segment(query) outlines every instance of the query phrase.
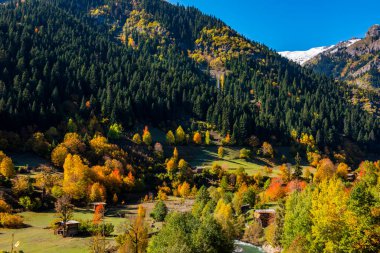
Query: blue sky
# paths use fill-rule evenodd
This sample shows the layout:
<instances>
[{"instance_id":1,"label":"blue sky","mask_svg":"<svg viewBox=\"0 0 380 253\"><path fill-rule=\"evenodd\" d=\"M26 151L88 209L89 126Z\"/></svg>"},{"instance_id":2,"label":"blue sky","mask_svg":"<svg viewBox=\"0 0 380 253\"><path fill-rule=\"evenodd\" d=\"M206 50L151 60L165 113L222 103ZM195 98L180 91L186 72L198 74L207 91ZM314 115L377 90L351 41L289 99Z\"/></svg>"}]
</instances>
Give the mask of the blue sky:
<instances>
[{"instance_id":1,"label":"blue sky","mask_svg":"<svg viewBox=\"0 0 380 253\"><path fill-rule=\"evenodd\" d=\"M349 39L353 37L363 37L366 32L371 25L380 23L380 0L270 0L169 0L169 2L197 7L204 12L215 16L221 19L240 33L255 41L261 42L274 49L279 51L290 50L304 50L318 46L325 46L335 44L340 41Z\"/></svg>"}]
</instances>

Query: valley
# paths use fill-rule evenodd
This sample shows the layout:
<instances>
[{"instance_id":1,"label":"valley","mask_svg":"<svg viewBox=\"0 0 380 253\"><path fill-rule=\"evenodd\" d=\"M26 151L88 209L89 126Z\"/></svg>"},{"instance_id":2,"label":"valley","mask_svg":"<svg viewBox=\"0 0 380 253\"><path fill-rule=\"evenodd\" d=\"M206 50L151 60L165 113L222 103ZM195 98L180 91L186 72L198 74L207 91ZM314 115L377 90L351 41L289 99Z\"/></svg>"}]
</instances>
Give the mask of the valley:
<instances>
[{"instance_id":1,"label":"valley","mask_svg":"<svg viewBox=\"0 0 380 253\"><path fill-rule=\"evenodd\" d=\"M217 17L207 15L195 8L160 0L15 0L0 5L0 249L5 253L41 252L156 253L309 252L376 252L380 250L380 103L378 91L378 26L371 27L364 38L346 41L330 47L315 48L304 52L277 52L266 45L247 38Z\"/></svg>"}]
</instances>

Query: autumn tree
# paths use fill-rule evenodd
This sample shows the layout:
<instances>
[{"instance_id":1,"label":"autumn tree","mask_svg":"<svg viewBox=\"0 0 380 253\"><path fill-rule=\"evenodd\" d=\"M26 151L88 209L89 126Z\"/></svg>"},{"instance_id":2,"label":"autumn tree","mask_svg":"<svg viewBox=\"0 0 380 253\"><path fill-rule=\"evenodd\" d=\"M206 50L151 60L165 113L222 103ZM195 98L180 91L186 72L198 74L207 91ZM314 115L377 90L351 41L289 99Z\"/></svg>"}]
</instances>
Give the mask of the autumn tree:
<instances>
[{"instance_id":1,"label":"autumn tree","mask_svg":"<svg viewBox=\"0 0 380 253\"><path fill-rule=\"evenodd\" d=\"M133 135L132 140L133 142L139 145L140 143L141 145L142 139L141 141L141 137L139 133L137 133Z\"/></svg>"},{"instance_id":2,"label":"autumn tree","mask_svg":"<svg viewBox=\"0 0 380 253\"><path fill-rule=\"evenodd\" d=\"M191 191L190 184L186 182L184 182L178 186L178 192L182 198L186 198L190 195Z\"/></svg>"},{"instance_id":3,"label":"autumn tree","mask_svg":"<svg viewBox=\"0 0 380 253\"><path fill-rule=\"evenodd\" d=\"M320 182L325 179L329 179L333 177L335 174L336 169L335 166L331 160L327 158L320 160L318 166L317 165L317 170L315 174L314 179L316 182Z\"/></svg>"},{"instance_id":4,"label":"autumn tree","mask_svg":"<svg viewBox=\"0 0 380 253\"><path fill-rule=\"evenodd\" d=\"M340 180L332 179L328 180L324 180L319 184L318 189L314 190L312 197L312 203L310 212L312 217L313 217L311 229L312 237L310 250L314 252L337 252L341 251L345 244L344 242L348 236L351 229L346 219L353 214L346 211L347 209L347 203L348 197Z\"/></svg>"},{"instance_id":5,"label":"autumn tree","mask_svg":"<svg viewBox=\"0 0 380 253\"><path fill-rule=\"evenodd\" d=\"M202 144L202 137L200 133L199 132L195 132L194 137L193 135L193 139L194 143L199 145Z\"/></svg>"},{"instance_id":6,"label":"autumn tree","mask_svg":"<svg viewBox=\"0 0 380 253\"><path fill-rule=\"evenodd\" d=\"M184 159L180 159L178 163L178 168L180 169L184 169L188 168L189 165L188 164Z\"/></svg>"},{"instance_id":7,"label":"autumn tree","mask_svg":"<svg viewBox=\"0 0 380 253\"><path fill-rule=\"evenodd\" d=\"M2 158L0 164L0 172L3 176L7 178L11 178L15 176L16 175L16 171L15 171L12 159L6 156L7 157Z\"/></svg>"},{"instance_id":8,"label":"autumn tree","mask_svg":"<svg viewBox=\"0 0 380 253\"><path fill-rule=\"evenodd\" d=\"M223 158L224 154L224 149L221 145L218 149L218 156L219 158Z\"/></svg>"},{"instance_id":9,"label":"autumn tree","mask_svg":"<svg viewBox=\"0 0 380 253\"><path fill-rule=\"evenodd\" d=\"M150 146L152 143L152 137L147 126L145 126L143 133L142 140L146 145Z\"/></svg>"},{"instance_id":10,"label":"autumn tree","mask_svg":"<svg viewBox=\"0 0 380 253\"><path fill-rule=\"evenodd\" d=\"M231 138L229 133L228 132L226 136L223 140L222 143L225 145L227 145L231 143Z\"/></svg>"},{"instance_id":11,"label":"autumn tree","mask_svg":"<svg viewBox=\"0 0 380 253\"><path fill-rule=\"evenodd\" d=\"M64 136L64 140L62 144L68 149L70 153L75 154L79 154L84 152L86 148L86 146L82 139L80 135L76 133L68 133Z\"/></svg>"},{"instance_id":12,"label":"autumn tree","mask_svg":"<svg viewBox=\"0 0 380 253\"><path fill-rule=\"evenodd\" d=\"M166 165L166 170L167 168L168 173L173 173L177 168L177 163L175 159L173 158L169 159L169 160Z\"/></svg>"},{"instance_id":13,"label":"autumn tree","mask_svg":"<svg viewBox=\"0 0 380 253\"><path fill-rule=\"evenodd\" d=\"M173 151L173 158L176 160L180 159L179 158L179 153L177 148L175 147Z\"/></svg>"},{"instance_id":14,"label":"autumn tree","mask_svg":"<svg viewBox=\"0 0 380 253\"><path fill-rule=\"evenodd\" d=\"M307 158L310 165L310 166L317 167L319 162L321 159L321 155L319 153L315 152L307 152Z\"/></svg>"},{"instance_id":15,"label":"autumn tree","mask_svg":"<svg viewBox=\"0 0 380 253\"><path fill-rule=\"evenodd\" d=\"M117 123L113 123L109 128L109 130L107 136L109 139L113 139L115 140L120 139L122 135L123 129L122 125Z\"/></svg>"},{"instance_id":16,"label":"autumn tree","mask_svg":"<svg viewBox=\"0 0 380 253\"><path fill-rule=\"evenodd\" d=\"M262 145L262 146L261 150L263 155L267 157L273 158L274 156L274 152L273 148L271 144L267 142L264 142Z\"/></svg>"},{"instance_id":17,"label":"autumn tree","mask_svg":"<svg viewBox=\"0 0 380 253\"><path fill-rule=\"evenodd\" d=\"M236 214L239 215L241 214L241 207L243 206L244 200L244 195L248 190L248 186L247 188L246 184L242 184L239 188L234 194L232 201L232 206L235 211Z\"/></svg>"},{"instance_id":18,"label":"autumn tree","mask_svg":"<svg viewBox=\"0 0 380 253\"><path fill-rule=\"evenodd\" d=\"M222 199L221 198L218 202L214 212L214 217L222 227L225 233L226 237L230 239L235 237L236 236L238 231L236 226L234 217L233 216L233 211L231 205L232 204L228 204Z\"/></svg>"},{"instance_id":19,"label":"autumn tree","mask_svg":"<svg viewBox=\"0 0 380 253\"><path fill-rule=\"evenodd\" d=\"M58 146L54 148L51 154L51 160L55 166L60 167L62 167L66 158L69 153L69 150L63 145L65 144L59 144Z\"/></svg>"},{"instance_id":20,"label":"autumn tree","mask_svg":"<svg viewBox=\"0 0 380 253\"><path fill-rule=\"evenodd\" d=\"M15 196L18 196L29 195L33 193L33 186L31 182L31 178L27 176L16 176L12 181L12 191Z\"/></svg>"},{"instance_id":21,"label":"autumn tree","mask_svg":"<svg viewBox=\"0 0 380 253\"><path fill-rule=\"evenodd\" d=\"M104 205L100 204L98 205L96 205L93 218L93 223L95 224L99 224L100 222L103 218L105 209L104 210Z\"/></svg>"},{"instance_id":22,"label":"autumn tree","mask_svg":"<svg viewBox=\"0 0 380 253\"><path fill-rule=\"evenodd\" d=\"M95 232L95 234L90 238L89 243L89 252L92 253L102 253L109 252L109 243L106 239L104 235L103 235L99 232Z\"/></svg>"},{"instance_id":23,"label":"autumn tree","mask_svg":"<svg viewBox=\"0 0 380 253\"><path fill-rule=\"evenodd\" d=\"M180 126L176 129L175 136L176 143L181 144L183 144L184 143L186 139L186 135L182 127Z\"/></svg>"},{"instance_id":24,"label":"autumn tree","mask_svg":"<svg viewBox=\"0 0 380 253\"><path fill-rule=\"evenodd\" d=\"M103 136L99 135L96 135L89 141L91 149L95 152L96 155L101 156L108 154L117 149L118 148L114 145L109 143L107 139Z\"/></svg>"},{"instance_id":25,"label":"autumn tree","mask_svg":"<svg viewBox=\"0 0 380 253\"><path fill-rule=\"evenodd\" d=\"M74 207L71 203L70 197L66 195L61 196L63 197L58 198L55 204L55 210L57 213L59 219L64 223L65 223L70 220L73 216Z\"/></svg>"},{"instance_id":26,"label":"autumn tree","mask_svg":"<svg viewBox=\"0 0 380 253\"><path fill-rule=\"evenodd\" d=\"M137 217L134 218L129 222L125 224L123 233L118 236L116 240L120 245L119 252L124 253L145 253L148 245L148 238L149 240L148 231L148 227L145 222L145 209L140 204L138 211Z\"/></svg>"},{"instance_id":27,"label":"autumn tree","mask_svg":"<svg viewBox=\"0 0 380 253\"><path fill-rule=\"evenodd\" d=\"M52 188L56 185L62 180L61 175L59 175L55 174L53 169L51 167L47 166L41 166L40 168L41 172L35 177L35 186L42 190L42 199L44 199L45 195L50 194L51 194Z\"/></svg>"},{"instance_id":28,"label":"autumn tree","mask_svg":"<svg viewBox=\"0 0 380 253\"><path fill-rule=\"evenodd\" d=\"M91 187L89 197L90 201L95 202L100 202L105 201L106 197L106 194L104 186L99 183L94 183Z\"/></svg>"},{"instance_id":29,"label":"autumn tree","mask_svg":"<svg viewBox=\"0 0 380 253\"><path fill-rule=\"evenodd\" d=\"M280 176L282 180L284 183L288 183L291 179L291 168L286 164L282 164L279 169L280 171Z\"/></svg>"},{"instance_id":30,"label":"autumn tree","mask_svg":"<svg viewBox=\"0 0 380 253\"><path fill-rule=\"evenodd\" d=\"M346 179L347 177L348 172L349 168L349 166L345 163L339 163L337 167L336 172L337 176L342 179Z\"/></svg>"},{"instance_id":31,"label":"autumn tree","mask_svg":"<svg viewBox=\"0 0 380 253\"><path fill-rule=\"evenodd\" d=\"M266 196L269 197L270 200L275 201L286 196L286 190L283 186L282 188L282 182L281 180L277 178L273 178L270 185L266 191Z\"/></svg>"},{"instance_id":32,"label":"autumn tree","mask_svg":"<svg viewBox=\"0 0 380 253\"><path fill-rule=\"evenodd\" d=\"M205 143L206 145L210 145L211 143L210 133L208 129L205 134Z\"/></svg>"},{"instance_id":33,"label":"autumn tree","mask_svg":"<svg viewBox=\"0 0 380 253\"><path fill-rule=\"evenodd\" d=\"M166 135L166 142L170 145L174 145L176 142L175 137L172 131L170 130L169 130Z\"/></svg>"},{"instance_id":34,"label":"autumn tree","mask_svg":"<svg viewBox=\"0 0 380 253\"><path fill-rule=\"evenodd\" d=\"M90 180L89 175L90 171L88 166L83 163L81 158L77 155L73 155L69 154L66 158L63 166L64 170L63 189L66 194L77 200L84 198L86 195Z\"/></svg>"}]
</instances>

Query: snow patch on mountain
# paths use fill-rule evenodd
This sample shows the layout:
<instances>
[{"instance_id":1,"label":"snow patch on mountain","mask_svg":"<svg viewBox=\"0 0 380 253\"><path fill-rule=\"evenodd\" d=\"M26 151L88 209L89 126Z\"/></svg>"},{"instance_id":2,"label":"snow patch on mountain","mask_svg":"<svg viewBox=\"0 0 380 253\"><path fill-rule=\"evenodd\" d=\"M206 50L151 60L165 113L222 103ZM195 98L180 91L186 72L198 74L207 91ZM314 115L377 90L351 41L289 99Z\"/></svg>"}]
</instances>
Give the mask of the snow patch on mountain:
<instances>
[{"instance_id":1,"label":"snow patch on mountain","mask_svg":"<svg viewBox=\"0 0 380 253\"><path fill-rule=\"evenodd\" d=\"M353 38L355 39L353 39L341 42L336 45L319 47L308 49L310 50L302 51L287 51L279 52L280 55L284 57L301 65L303 65L311 59L324 52L332 54L336 53L339 49L343 48L347 48L359 41L362 39Z\"/></svg>"},{"instance_id":2,"label":"snow patch on mountain","mask_svg":"<svg viewBox=\"0 0 380 253\"><path fill-rule=\"evenodd\" d=\"M312 48L308 50L304 51L287 51L279 52L280 55L284 57L301 65L302 65L314 57L334 47L334 45L332 46L327 46Z\"/></svg>"}]
</instances>

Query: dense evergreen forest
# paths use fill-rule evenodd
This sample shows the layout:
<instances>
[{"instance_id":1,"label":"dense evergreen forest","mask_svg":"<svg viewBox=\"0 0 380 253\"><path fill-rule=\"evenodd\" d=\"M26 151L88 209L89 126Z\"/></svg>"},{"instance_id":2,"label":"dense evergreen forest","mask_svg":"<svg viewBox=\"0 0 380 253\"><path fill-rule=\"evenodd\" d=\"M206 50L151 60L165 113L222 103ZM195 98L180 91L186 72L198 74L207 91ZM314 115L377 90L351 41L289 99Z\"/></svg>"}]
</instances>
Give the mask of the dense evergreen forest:
<instances>
[{"instance_id":1,"label":"dense evergreen forest","mask_svg":"<svg viewBox=\"0 0 380 253\"><path fill-rule=\"evenodd\" d=\"M196 9L173 5L163 0L16 0L0 5L0 250L44 252L74 252L165 253L169 252L208 253L246 252L239 246L259 246L264 252L380 252L380 161L376 161L380 147L380 115L375 111L363 111L363 101L353 101L353 90L343 82L336 81L290 62L266 46L243 37L220 20L203 14Z\"/></svg>"},{"instance_id":2,"label":"dense evergreen forest","mask_svg":"<svg viewBox=\"0 0 380 253\"><path fill-rule=\"evenodd\" d=\"M289 62L265 46L243 38L218 19L204 15L194 8L175 6L160 0L125 1L57 0L41 1L35 0L24 3L11 2L0 7L0 115L3 129L12 130L33 126L44 129L73 117L88 119L94 115L109 119L111 123L119 122L128 127L139 121L148 122L158 125L173 120L186 120L193 118L207 121L214 124L225 134L230 133L234 140L240 143L253 134L266 138L276 136L279 140L288 141L292 132L312 134L320 146L340 144L344 136L375 150L380 136L379 118L362 111L359 105L352 105L349 100L350 90L345 85ZM133 10L144 10L160 29L166 31L159 36L151 36L141 33L141 28L132 29L130 36L132 43L122 43L116 36L119 31L115 23L124 23ZM206 28L228 30L239 43L232 53L222 45L209 47L214 37L203 36ZM211 65L197 62L188 56L188 51L214 55L218 61L218 53L211 50L223 51L222 68L217 69ZM110 6L106 15L94 17L89 10L105 4ZM222 79L209 74L215 69L222 72ZM167 36L167 40L162 43L162 36ZM248 53L244 53L245 48L249 48ZM238 47L245 42L245 47Z\"/></svg>"}]
</instances>

